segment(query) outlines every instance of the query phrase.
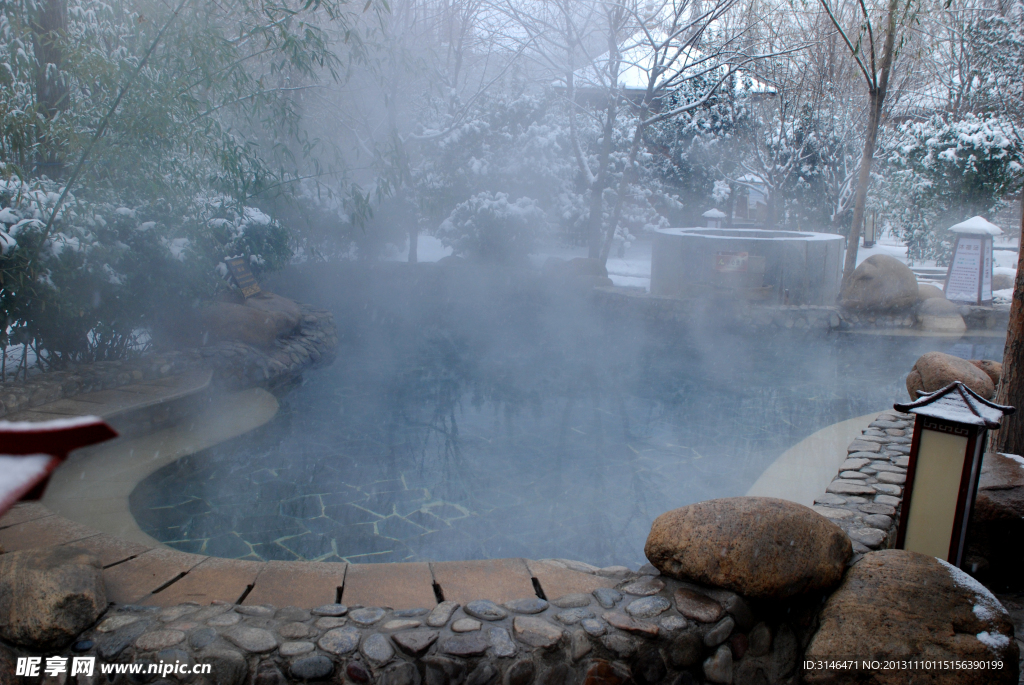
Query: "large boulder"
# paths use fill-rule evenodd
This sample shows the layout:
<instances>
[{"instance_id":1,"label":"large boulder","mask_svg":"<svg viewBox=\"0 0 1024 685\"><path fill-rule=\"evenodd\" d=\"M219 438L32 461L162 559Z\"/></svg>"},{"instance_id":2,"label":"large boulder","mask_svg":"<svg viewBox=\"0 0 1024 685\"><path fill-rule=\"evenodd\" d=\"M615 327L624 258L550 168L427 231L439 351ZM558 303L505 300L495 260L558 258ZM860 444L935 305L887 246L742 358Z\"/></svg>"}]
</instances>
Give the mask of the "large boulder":
<instances>
[{"instance_id":1,"label":"large boulder","mask_svg":"<svg viewBox=\"0 0 1024 685\"><path fill-rule=\"evenodd\" d=\"M0 556L0 627L0 636L13 643L37 650L61 649L95 622L108 606L101 572L102 568L99 559L87 550L70 546L63 546L14 552Z\"/></svg>"},{"instance_id":2,"label":"large boulder","mask_svg":"<svg viewBox=\"0 0 1024 685\"><path fill-rule=\"evenodd\" d=\"M969 360L971 364L979 368L989 376L994 386L998 387L1002 372L1002 364L992 360Z\"/></svg>"},{"instance_id":3,"label":"large boulder","mask_svg":"<svg viewBox=\"0 0 1024 685\"><path fill-rule=\"evenodd\" d=\"M968 536L968 552L973 563L980 563L979 576L991 584L1012 587L1016 590L1024 589L1024 577L1020 574L1024 564L1024 458L1014 455L1005 455L989 452L984 455L975 504L971 514Z\"/></svg>"},{"instance_id":4,"label":"large boulder","mask_svg":"<svg viewBox=\"0 0 1024 685\"><path fill-rule=\"evenodd\" d=\"M292 300L267 291L262 291L261 293L249 298L244 301L244 306L264 312L279 312L287 316L286 331L293 331L301 323L302 314L300 306Z\"/></svg>"},{"instance_id":5,"label":"large boulder","mask_svg":"<svg viewBox=\"0 0 1024 685\"><path fill-rule=\"evenodd\" d=\"M842 584L827 600L819 616L819 627L808 646L803 659L810 661L851 658L884 662L895 660L1003 661L1003 669L936 668L925 670L885 669L805 671L803 682L836 685L848 683L897 684L914 683L972 685L1017 685L1019 655L1009 614L987 589L964 572L933 557L904 550L870 552L848 570Z\"/></svg>"},{"instance_id":6,"label":"large boulder","mask_svg":"<svg viewBox=\"0 0 1024 685\"><path fill-rule=\"evenodd\" d=\"M780 499L757 497L738 497L712 500L686 506L663 514L655 520L645 546L645 555L663 575L679 579L690 579L710 585L727 588L747 597L760 598L785 598L805 592L832 587L840 581L846 563L852 555L851 541L840 528L808 507Z\"/></svg>"},{"instance_id":7,"label":"large boulder","mask_svg":"<svg viewBox=\"0 0 1024 685\"><path fill-rule=\"evenodd\" d=\"M936 297L922 300L917 308L917 318L922 330L926 331L960 333L966 331L967 327L959 311L959 307L943 297Z\"/></svg>"},{"instance_id":8,"label":"large boulder","mask_svg":"<svg viewBox=\"0 0 1024 685\"><path fill-rule=\"evenodd\" d=\"M212 340L228 340L241 342L259 347L268 347L279 337L294 332L297 321L286 312L260 309L248 306L223 302L216 302L204 308L200 313L201 324L208 333Z\"/></svg>"},{"instance_id":9,"label":"large boulder","mask_svg":"<svg viewBox=\"0 0 1024 685\"><path fill-rule=\"evenodd\" d=\"M1015 276L1005 273L994 273L992 277L991 289L994 291L1014 288Z\"/></svg>"},{"instance_id":10,"label":"large boulder","mask_svg":"<svg viewBox=\"0 0 1024 685\"><path fill-rule=\"evenodd\" d=\"M926 283L922 283L918 285L918 299L921 301L934 298L939 298L946 299L943 290L934 285Z\"/></svg>"},{"instance_id":11,"label":"large boulder","mask_svg":"<svg viewBox=\"0 0 1024 685\"><path fill-rule=\"evenodd\" d=\"M885 311L906 309L914 305L919 299L919 289L916 277L907 265L892 257L885 255L872 255L856 268L840 296L841 305L849 309L864 311Z\"/></svg>"},{"instance_id":12,"label":"large boulder","mask_svg":"<svg viewBox=\"0 0 1024 685\"><path fill-rule=\"evenodd\" d=\"M916 400L921 392L932 392L940 389L954 381L959 381L984 398L991 399L995 392L995 386L987 373L968 361L955 356L939 352L930 352L921 356L915 363L906 380L906 387L912 400Z\"/></svg>"}]
</instances>

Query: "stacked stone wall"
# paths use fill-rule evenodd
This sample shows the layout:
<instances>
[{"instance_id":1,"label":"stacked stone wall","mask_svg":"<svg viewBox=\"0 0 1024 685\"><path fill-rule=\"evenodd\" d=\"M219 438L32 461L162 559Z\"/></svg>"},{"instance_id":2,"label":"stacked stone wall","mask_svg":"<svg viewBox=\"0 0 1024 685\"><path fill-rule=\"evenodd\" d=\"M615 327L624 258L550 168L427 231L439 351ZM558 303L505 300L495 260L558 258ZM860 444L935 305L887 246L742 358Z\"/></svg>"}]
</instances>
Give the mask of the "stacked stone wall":
<instances>
[{"instance_id":1,"label":"stacked stone wall","mask_svg":"<svg viewBox=\"0 0 1024 685\"><path fill-rule=\"evenodd\" d=\"M17 412L78 395L176 375L199 369L213 369L214 385L232 390L256 386L275 386L297 376L305 370L329 363L333 360L338 340L334 319L332 313L301 304L302 316L298 330L293 335L280 338L268 349L235 342L223 341L199 348L145 354L135 359L91 363L53 372L29 374L28 380L0 382L0 418Z\"/></svg>"},{"instance_id":2,"label":"stacked stone wall","mask_svg":"<svg viewBox=\"0 0 1024 685\"><path fill-rule=\"evenodd\" d=\"M827 487L825 493L815 499L813 509L838 525L847 533L853 542L855 558L870 551L892 547L895 543L895 534L901 508L913 430L913 416L892 410L879 415L847 448L847 457L840 467L839 473Z\"/></svg>"},{"instance_id":3,"label":"stacked stone wall","mask_svg":"<svg viewBox=\"0 0 1024 685\"><path fill-rule=\"evenodd\" d=\"M512 685L586 683L690 684L695 683L796 683L799 656L814 632L814 612L821 603L802 600L782 605L753 605L732 592L664 578L649 566L624 578L617 586L548 600L531 596L499 605L484 599L461 604L445 600L433 608L394 610L382 607L348 607L337 603L313 609L219 604L204 606L185 604L168 608L129 606L112 608L101 621L59 654L66 657L93 656L101 663L136 664L168 663L212 665L212 673L188 681L202 685L255 685L323 680L339 683L398 685ZM136 682L122 677L113 683ZM19 657L34 653L21 648Z\"/></svg>"}]
</instances>

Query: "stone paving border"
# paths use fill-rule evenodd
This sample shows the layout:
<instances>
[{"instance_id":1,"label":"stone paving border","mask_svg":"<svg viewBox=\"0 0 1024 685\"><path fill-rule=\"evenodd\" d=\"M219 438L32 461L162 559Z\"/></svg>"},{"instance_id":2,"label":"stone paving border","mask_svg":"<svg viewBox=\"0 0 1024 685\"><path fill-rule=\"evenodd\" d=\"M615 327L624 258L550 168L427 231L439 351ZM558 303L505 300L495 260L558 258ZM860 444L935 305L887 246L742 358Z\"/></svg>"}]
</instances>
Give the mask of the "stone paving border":
<instances>
[{"instance_id":1,"label":"stone paving border","mask_svg":"<svg viewBox=\"0 0 1024 685\"><path fill-rule=\"evenodd\" d=\"M635 572L623 567L597 568L574 561L509 559L477 562L358 565L306 562L238 562L128 545L55 517L39 504L20 504L0 520L0 542L10 551L62 543L87 548L101 558L110 607L98 622L59 655L96 657L103 663L145 664L163 662L211 664L212 673L190 681L204 685L266 685L329 679L338 683L401 685L519 685L582 682L613 685L698 682L796 684L799 655L813 634L819 597L776 603L749 602L729 591L661 577L649 564ZM0 644L0 662L14 654Z\"/></svg>"},{"instance_id":2,"label":"stone paving border","mask_svg":"<svg viewBox=\"0 0 1024 685\"><path fill-rule=\"evenodd\" d=\"M0 383L0 418L22 411L82 394L102 391L202 370L213 370L213 386L234 390L255 386L269 387L286 382L304 371L333 361L338 340L333 314L300 303L302 316L298 332L292 336L277 339L271 348L259 348L242 343L223 341L204 347L164 353L147 354L137 359L83 364L68 370L30 375L28 381Z\"/></svg>"},{"instance_id":3,"label":"stone paving border","mask_svg":"<svg viewBox=\"0 0 1024 685\"><path fill-rule=\"evenodd\" d=\"M914 416L891 410L880 414L847 448L847 458L824 494L816 498L813 509L843 528L853 542L854 552L853 563L868 551L892 547L895 543L896 526L898 522L912 438Z\"/></svg>"}]
</instances>

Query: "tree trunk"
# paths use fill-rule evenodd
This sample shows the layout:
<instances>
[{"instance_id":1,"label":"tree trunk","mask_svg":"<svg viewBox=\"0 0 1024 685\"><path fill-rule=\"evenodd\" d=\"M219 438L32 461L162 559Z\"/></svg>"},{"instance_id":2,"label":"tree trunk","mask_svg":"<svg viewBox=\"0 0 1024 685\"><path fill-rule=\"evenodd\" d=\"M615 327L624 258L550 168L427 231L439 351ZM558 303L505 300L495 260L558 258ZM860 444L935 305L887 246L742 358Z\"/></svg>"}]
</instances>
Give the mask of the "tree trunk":
<instances>
[{"instance_id":1,"label":"tree trunk","mask_svg":"<svg viewBox=\"0 0 1024 685\"><path fill-rule=\"evenodd\" d=\"M48 121L68 107L68 90L59 73L63 65L63 42L67 26L67 0L43 0L38 5L32 24L34 54L38 63L36 77L36 100L40 111ZM36 163L38 172L53 178L59 178L62 167L57 151L44 131L40 136L40 151Z\"/></svg>"},{"instance_id":2,"label":"tree trunk","mask_svg":"<svg viewBox=\"0 0 1024 685\"><path fill-rule=\"evenodd\" d=\"M990 441L992 451L1002 452L1019 455L1024 453L1024 252L1021 248L1024 241L1024 196L1022 196L1022 216L1021 221L1022 235L1018 250L1018 262L1006 342L1002 363L1002 374L995 398L995 402L1016 407L1018 412L1002 419L1002 427L992 434Z\"/></svg>"},{"instance_id":3,"label":"tree trunk","mask_svg":"<svg viewBox=\"0 0 1024 685\"><path fill-rule=\"evenodd\" d=\"M765 228L768 230L773 230L777 222L776 193L774 189L766 186L766 209Z\"/></svg>"},{"instance_id":4,"label":"tree trunk","mask_svg":"<svg viewBox=\"0 0 1024 685\"><path fill-rule=\"evenodd\" d=\"M843 288L844 290L856 266L857 256L866 202L867 191L870 183L870 174L877 138L877 133L881 111L881 102L877 90L872 90L869 94L869 114L863 151L854 203L853 214L847 245L843 274Z\"/></svg>"},{"instance_id":5,"label":"tree trunk","mask_svg":"<svg viewBox=\"0 0 1024 685\"><path fill-rule=\"evenodd\" d=\"M588 258L599 259L602 248L603 201L603 192L609 185L608 179L610 172L609 165L614 143L613 138L619 100L619 92L618 79L621 62L619 52L619 31L622 19L609 9L607 17L607 33L605 37L609 54L608 71L608 90L601 152L597 177L591 189L590 207L586 231L588 243Z\"/></svg>"},{"instance_id":6,"label":"tree trunk","mask_svg":"<svg viewBox=\"0 0 1024 685\"><path fill-rule=\"evenodd\" d=\"M642 104L628 158L620 180L612 218L607 227L598 260L603 264L607 262L614 239L615 234L625 201L625 197L631 182L643 135L644 121L649 111L645 97L644 103Z\"/></svg>"},{"instance_id":7,"label":"tree trunk","mask_svg":"<svg viewBox=\"0 0 1024 685\"><path fill-rule=\"evenodd\" d=\"M900 0L890 0L887 15L887 31L877 81L868 83L869 89L869 113L865 141L854 204L852 222L848 240L841 292L845 288L856 266L858 246L864 217L867 193L870 180L870 173L890 74L895 54L895 40L897 17Z\"/></svg>"},{"instance_id":8,"label":"tree trunk","mask_svg":"<svg viewBox=\"0 0 1024 685\"><path fill-rule=\"evenodd\" d=\"M603 192L608 184L608 169L613 143L613 135L617 106L618 94L609 94L609 100L606 110L606 118L603 133L602 147L599 159L599 170L595 181L591 189L590 204L586 232L588 247L588 257L594 259L599 257L602 242Z\"/></svg>"}]
</instances>

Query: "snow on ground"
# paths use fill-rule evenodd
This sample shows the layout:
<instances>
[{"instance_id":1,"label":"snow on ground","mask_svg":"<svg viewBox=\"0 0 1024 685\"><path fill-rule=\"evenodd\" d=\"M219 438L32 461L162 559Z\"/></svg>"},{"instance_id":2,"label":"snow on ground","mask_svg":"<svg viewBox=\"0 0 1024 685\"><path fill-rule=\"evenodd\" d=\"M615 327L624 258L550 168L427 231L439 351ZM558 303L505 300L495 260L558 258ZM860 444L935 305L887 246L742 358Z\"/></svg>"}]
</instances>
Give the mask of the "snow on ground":
<instances>
[{"instance_id":1,"label":"snow on ground","mask_svg":"<svg viewBox=\"0 0 1024 685\"><path fill-rule=\"evenodd\" d=\"M629 287L641 287L649 291L650 283L652 242L648 240L632 241L630 247L624 249L621 258L614 253L607 261L606 266L609 276L614 286ZM565 260L587 256L587 248L556 245L545 245L531 257L534 264L540 266L550 257L556 257Z\"/></svg>"},{"instance_id":2,"label":"snow on ground","mask_svg":"<svg viewBox=\"0 0 1024 685\"><path fill-rule=\"evenodd\" d=\"M417 260L420 262L436 262L443 258L452 254L452 248L444 246L438 238L430 235L421 233L418 238L417 251ZM387 258L391 261L408 261L408 244L400 252L396 251Z\"/></svg>"},{"instance_id":3,"label":"snow on ground","mask_svg":"<svg viewBox=\"0 0 1024 685\"><path fill-rule=\"evenodd\" d=\"M993 250L994 273L1004 273L1011 276L1015 275L1018 259L1017 251L1003 250Z\"/></svg>"},{"instance_id":4,"label":"snow on ground","mask_svg":"<svg viewBox=\"0 0 1024 685\"><path fill-rule=\"evenodd\" d=\"M894 239L887 236L879 240L871 247L860 246L857 252L857 264L858 266L869 257L880 254L893 257L904 263L908 263L907 250L906 246L899 243ZM935 266L935 261L915 263L915 266Z\"/></svg>"}]
</instances>

